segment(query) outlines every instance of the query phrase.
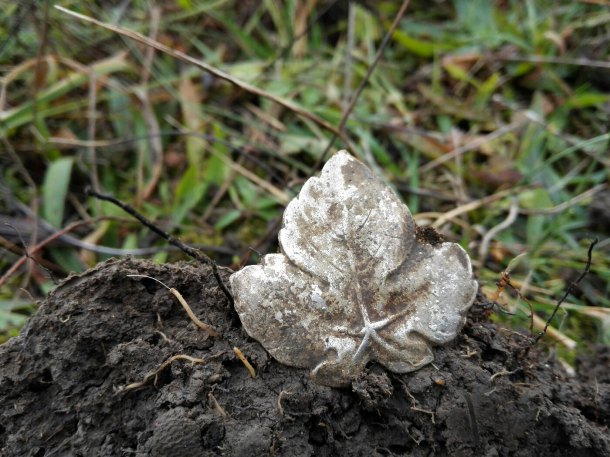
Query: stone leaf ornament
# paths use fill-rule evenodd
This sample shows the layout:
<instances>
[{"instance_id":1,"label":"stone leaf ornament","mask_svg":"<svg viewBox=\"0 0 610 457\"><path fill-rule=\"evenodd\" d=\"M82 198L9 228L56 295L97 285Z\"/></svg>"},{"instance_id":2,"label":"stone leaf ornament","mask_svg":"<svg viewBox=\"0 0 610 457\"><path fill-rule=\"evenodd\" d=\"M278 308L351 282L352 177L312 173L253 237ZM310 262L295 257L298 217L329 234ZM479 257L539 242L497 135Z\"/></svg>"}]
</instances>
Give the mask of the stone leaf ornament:
<instances>
[{"instance_id":1,"label":"stone leaf ornament","mask_svg":"<svg viewBox=\"0 0 610 457\"><path fill-rule=\"evenodd\" d=\"M318 177L309 179L298 195L286 208L279 237L281 253L265 255L260 265L248 266L230 276L236 308L246 332L262 344L273 357L283 364L310 369L312 378L319 384L338 387L349 385L369 361L376 361L397 374L413 371L433 361L432 345L450 342L462 327L477 290L469 257L459 245L452 243L431 244L418 240L415 223L408 209L391 189L378 179L371 170L342 150L329 160Z\"/></svg>"}]
</instances>

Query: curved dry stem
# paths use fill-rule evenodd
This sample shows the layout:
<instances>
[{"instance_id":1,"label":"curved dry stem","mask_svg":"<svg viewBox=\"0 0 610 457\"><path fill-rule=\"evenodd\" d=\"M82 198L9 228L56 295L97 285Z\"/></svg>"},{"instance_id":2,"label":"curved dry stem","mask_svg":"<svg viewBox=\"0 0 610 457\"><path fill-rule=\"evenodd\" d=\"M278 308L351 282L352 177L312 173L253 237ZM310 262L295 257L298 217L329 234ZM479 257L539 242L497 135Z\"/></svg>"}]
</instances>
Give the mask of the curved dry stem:
<instances>
[{"instance_id":1,"label":"curved dry stem","mask_svg":"<svg viewBox=\"0 0 610 457\"><path fill-rule=\"evenodd\" d=\"M156 379L158 375L175 361L179 360L183 360L191 362L193 364L201 364L206 363L206 360L189 356L184 354L179 354L171 357L167 360L162 363L158 368L148 373L142 380L138 382L132 383L119 389L119 393L137 389L141 388L147 385L150 381L154 379L156 384Z\"/></svg>"},{"instance_id":2,"label":"curved dry stem","mask_svg":"<svg viewBox=\"0 0 610 457\"><path fill-rule=\"evenodd\" d=\"M194 313L186 301L180 293L175 289L171 288L166 285L161 281L153 277L146 275L132 274L134 275L126 275L129 277L143 277L154 280L160 284L164 287L171 293L175 296L184 309L191 320L195 325L208 333L212 337L219 337L220 335L212 326L201 321Z\"/></svg>"}]
</instances>

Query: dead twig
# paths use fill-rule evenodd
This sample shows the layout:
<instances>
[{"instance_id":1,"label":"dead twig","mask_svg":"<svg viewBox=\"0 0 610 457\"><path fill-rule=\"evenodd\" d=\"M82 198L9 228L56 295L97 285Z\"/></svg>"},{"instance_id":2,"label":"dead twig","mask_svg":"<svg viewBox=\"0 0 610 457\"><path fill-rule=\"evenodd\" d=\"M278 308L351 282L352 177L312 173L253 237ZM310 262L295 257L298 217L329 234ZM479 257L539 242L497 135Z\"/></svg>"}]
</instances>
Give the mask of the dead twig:
<instances>
[{"instance_id":1,"label":"dead twig","mask_svg":"<svg viewBox=\"0 0 610 457\"><path fill-rule=\"evenodd\" d=\"M148 47L146 52L140 86L142 90L136 91L136 95L142 104L143 114L149 129L152 134L149 141L150 145L152 167L150 179L143 189L138 193L136 201L139 203L144 200L147 200L152 194L157 185L162 173L163 167L163 146L159 135L161 130L153 109L149 94L148 85L155 54L154 47ZM150 39L155 40L158 33L161 16L161 9L157 6L151 7L150 28Z\"/></svg>"},{"instance_id":2,"label":"dead twig","mask_svg":"<svg viewBox=\"0 0 610 457\"><path fill-rule=\"evenodd\" d=\"M554 326L549 326L547 330L547 336L555 340L569 349L572 350L576 348L578 344L576 341L570 338L559 330L553 327ZM534 315L534 330L542 330L546 324L544 319L535 314ZM524 305L518 303L517 309L525 314L528 313ZM528 341L532 341L530 336Z\"/></svg>"},{"instance_id":3,"label":"dead twig","mask_svg":"<svg viewBox=\"0 0 610 457\"><path fill-rule=\"evenodd\" d=\"M506 219L490 229L484 236L479 247L479 267L483 268L489 249L490 242L497 234L511 226L517 219L519 212L518 198L514 195L511 200L511 205Z\"/></svg>"},{"instance_id":4,"label":"dead twig","mask_svg":"<svg viewBox=\"0 0 610 457\"><path fill-rule=\"evenodd\" d=\"M440 216L435 222L430 225L434 228L438 228L447 222L450 221L460 215L466 213L473 211L481 207L502 199L510 195L516 195L528 187L524 186L518 188L506 189L480 199L472 201L457 207L452 210L442 214Z\"/></svg>"},{"instance_id":5,"label":"dead twig","mask_svg":"<svg viewBox=\"0 0 610 457\"><path fill-rule=\"evenodd\" d=\"M206 264L211 267L214 276L220 288L223 292L230 304L234 307L234 300L232 295L224 283L219 273L217 264L210 258L196 249L186 245L176 238L170 235L166 232L162 230L133 208L129 205L110 195L98 193L90 189L85 190L86 195L92 196L99 199L110 202L118 206L126 212L134 217L159 236L166 240L170 244L176 246L188 255L200 262Z\"/></svg>"},{"instance_id":6,"label":"dead twig","mask_svg":"<svg viewBox=\"0 0 610 457\"><path fill-rule=\"evenodd\" d=\"M551 315L547 320L544 327L543 331L537 335L533 342L531 346L535 345L546 333L549 326L551 322L559 310L561 306L566 299L573 291L579 284L585 276L589 273L591 265L592 259L592 253L594 246L599 242L598 238L595 238L589 246L587 256L587 261L583 272L579 275L577 279L570 283L566 289L564 295L558 300L554 309Z\"/></svg>"},{"instance_id":7,"label":"dead twig","mask_svg":"<svg viewBox=\"0 0 610 457\"><path fill-rule=\"evenodd\" d=\"M583 57L579 58L559 57L535 56L504 56L498 55L497 59L512 62L519 62L542 63L565 65L582 66L594 68L610 69L610 62L606 61L593 60Z\"/></svg>"}]
</instances>

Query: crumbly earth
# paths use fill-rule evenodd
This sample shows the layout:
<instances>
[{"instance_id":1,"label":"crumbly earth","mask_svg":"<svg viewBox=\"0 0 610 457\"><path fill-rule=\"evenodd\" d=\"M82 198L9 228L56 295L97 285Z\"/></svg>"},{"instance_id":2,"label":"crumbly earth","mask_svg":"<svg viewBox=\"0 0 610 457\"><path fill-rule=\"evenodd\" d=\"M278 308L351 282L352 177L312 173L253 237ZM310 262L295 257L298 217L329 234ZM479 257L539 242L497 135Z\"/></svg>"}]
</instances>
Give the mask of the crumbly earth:
<instances>
[{"instance_id":1,"label":"crumbly earth","mask_svg":"<svg viewBox=\"0 0 610 457\"><path fill-rule=\"evenodd\" d=\"M372 364L349 388L339 389L320 386L309 380L307 371L283 366L274 361L259 344L248 337L207 267L188 263L157 265L145 260L110 260L80 275L71 276L49 295L20 336L0 346L0 456L269 456L544 456L610 456L610 353L606 347L577 363L578 376L568 377L553 359L534 351L524 356L524 338L488 322L479 302L473 306L466 327L452 344L435 349L435 363L413 373L398 376ZM214 339L193 325L174 296L153 280L128 277L129 273L153 276L179 291L199 318L217 329L222 336ZM232 348L239 347L256 369L256 379L252 379ZM152 377L163 361L180 354L203 359L203 365L179 358ZM124 389L127 385L147 380L146 385L136 389ZM230 271L221 271L226 280Z\"/></svg>"}]
</instances>

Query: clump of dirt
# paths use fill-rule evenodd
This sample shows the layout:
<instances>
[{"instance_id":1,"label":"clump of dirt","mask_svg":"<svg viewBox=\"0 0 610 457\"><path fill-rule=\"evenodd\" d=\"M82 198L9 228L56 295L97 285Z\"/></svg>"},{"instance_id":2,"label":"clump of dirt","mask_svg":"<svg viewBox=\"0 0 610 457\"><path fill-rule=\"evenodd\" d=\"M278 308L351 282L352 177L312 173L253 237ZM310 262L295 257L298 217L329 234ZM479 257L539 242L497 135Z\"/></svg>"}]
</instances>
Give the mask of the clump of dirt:
<instances>
[{"instance_id":1,"label":"clump of dirt","mask_svg":"<svg viewBox=\"0 0 610 457\"><path fill-rule=\"evenodd\" d=\"M416 225L416 232L415 230L416 239L421 243L429 244L433 246L437 246L445 241L442 235L436 231L433 227L427 226L420 226Z\"/></svg>"},{"instance_id":2,"label":"clump of dirt","mask_svg":"<svg viewBox=\"0 0 610 457\"><path fill-rule=\"evenodd\" d=\"M311 456L443 456L506 456L610 456L610 381L607 369L608 351L600 349L597 355L606 361L605 369L582 377L569 377L553 362L532 351L526 359L516 355L524 344L521 336L498 328L480 315L481 306L475 305L464 330L452 344L437 348L435 363L413 373L398 376L372 364L347 390L320 386L309 380L307 371L280 365L243 332L237 317L206 267L189 263L158 265L142 260L110 260L85 273L68 278L47 297L20 336L0 347L0 455L5 456ZM150 275L179 290L198 317L221 332L221 338L212 338L192 324L178 302L167 290L152 280L128 277L129 273ZM199 365L180 358L152 377L146 387L127 391L125 386L142 380L170 358L180 353L206 361ZM239 347L258 372L254 380L232 350ZM588 370L599 365L582 360L578 366ZM221 271L226 280L230 271Z\"/></svg>"}]
</instances>

